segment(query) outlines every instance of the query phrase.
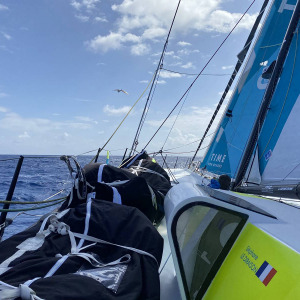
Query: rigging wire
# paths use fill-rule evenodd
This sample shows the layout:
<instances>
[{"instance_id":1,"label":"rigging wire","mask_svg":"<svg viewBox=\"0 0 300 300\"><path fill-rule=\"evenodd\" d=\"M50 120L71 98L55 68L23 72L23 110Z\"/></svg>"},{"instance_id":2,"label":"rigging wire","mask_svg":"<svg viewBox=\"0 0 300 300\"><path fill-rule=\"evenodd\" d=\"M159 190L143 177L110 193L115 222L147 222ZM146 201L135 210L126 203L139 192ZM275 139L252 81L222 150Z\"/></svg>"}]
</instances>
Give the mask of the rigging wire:
<instances>
[{"instance_id":1,"label":"rigging wire","mask_svg":"<svg viewBox=\"0 0 300 300\"><path fill-rule=\"evenodd\" d=\"M172 148L164 150L165 151L163 152L168 151L180 148L185 147L189 145L193 144L200 141L202 139L198 139L198 140L191 142L187 144ZM215 131L211 133L208 135L206 135L206 138L214 134L215 132ZM203 149L208 147L207 145L206 147L199 149L202 150L203 150Z\"/></svg>"},{"instance_id":2,"label":"rigging wire","mask_svg":"<svg viewBox=\"0 0 300 300\"><path fill-rule=\"evenodd\" d=\"M146 112L146 109L149 108L150 104L148 105L151 93L153 98L154 90L152 94L152 90L155 82L155 79L154 79L150 89L148 95L144 109L142 115L132 146L129 156L131 156L133 151L135 151L138 143L138 139L141 132L142 126L144 122L145 121L142 121ZM162 53L155 72L154 78L156 78L158 73L160 72L160 68L163 66L163 62L168 43L171 32L176 18L177 14L181 1L182 0L179 0L177 6L170 28L163 48Z\"/></svg>"},{"instance_id":3,"label":"rigging wire","mask_svg":"<svg viewBox=\"0 0 300 300\"><path fill-rule=\"evenodd\" d=\"M255 1L255 0L252 1L252 2L244 13L241 17L228 34L216 50L204 66L200 72L193 81L190 85L186 91L182 96L168 115L156 131L150 139L143 149L145 149L150 143L161 128L165 123L170 116L182 100L192 87L206 68L211 61L214 57L219 51L220 49L232 33L246 14L250 8L251 8Z\"/></svg>"},{"instance_id":4,"label":"rigging wire","mask_svg":"<svg viewBox=\"0 0 300 300\"><path fill-rule=\"evenodd\" d=\"M174 127L181 112L186 101L189 94L189 92L188 92L185 97L184 101L183 101L179 111L175 119L169 132L161 149L162 151L164 147Z\"/></svg>"},{"instance_id":5,"label":"rigging wire","mask_svg":"<svg viewBox=\"0 0 300 300\"><path fill-rule=\"evenodd\" d=\"M91 161L90 163L91 163L97 159L100 153L109 142L118 130L128 116L135 106L140 100L150 85L153 81L154 79L154 75L153 77L145 89L140 96L133 105L125 116L116 129L104 145L104 146L98 149L98 153L95 156Z\"/></svg>"},{"instance_id":6,"label":"rigging wire","mask_svg":"<svg viewBox=\"0 0 300 300\"><path fill-rule=\"evenodd\" d=\"M263 49L264 48L268 48L272 47L281 46L282 44L283 43L278 43L278 44L263 46L259 47Z\"/></svg>"},{"instance_id":7,"label":"rigging wire","mask_svg":"<svg viewBox=\"0 0 300 300\"><path fill-rule=\"evenodd\" d=\"M164 163L165 164L168 171L174 183L178 184L179 183L174 175L171 171L171 170L168 165L165 158L163 157L162 153L160 153Z\"/></svg>"},{"instance_id":8,"label":"rigging wire","mask_svg":"<svg viewBox=\"0 0 300 300\"><path fill-rule=\"evenodd\" d=\"M154 85L154 89L149 102L147 106L147 102L145 105L144 111L141 118L139 126L140 126L140 129L138 135L136 132L136 136L135 140L134 145L132 145L131 151L129 156L131 156L134 152L138 152L136 150L136 148L138 144L138 139L140 135L142 127L143 127L145 121L149 111L154 95L155 91L156 91L157 85L159 79L160 73L160 69L156 78L156 81Z\"/></svg>"},{"instance_id":9,"label":"rigging wire","mask_svg":"<svg viewBox=\"0 0 300 300\"><path fill-rule=\"evenodd\" d=\"M175 71L164 68L161 68L161 69L172 73L184 75L192 76L196 76L199 74L197 73L187 73ZM223 74L219 73L221 74L213 73L202 73L201 76L228 76L232 74L227 74L225 73Z\"/></svg>"}]
</instances>

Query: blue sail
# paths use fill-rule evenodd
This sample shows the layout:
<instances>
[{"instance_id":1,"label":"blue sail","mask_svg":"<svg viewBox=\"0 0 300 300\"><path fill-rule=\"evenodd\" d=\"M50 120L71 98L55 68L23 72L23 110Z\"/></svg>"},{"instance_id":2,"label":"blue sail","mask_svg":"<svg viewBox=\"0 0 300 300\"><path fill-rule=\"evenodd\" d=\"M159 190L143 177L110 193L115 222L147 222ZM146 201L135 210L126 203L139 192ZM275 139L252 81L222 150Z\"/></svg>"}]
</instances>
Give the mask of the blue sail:
<instances>
[{"instance_id":1,"label":"blue sail","mask_svg":"<svg viewBox=\"0 0 300 300\"><path fill-rule=\"evenodd\" d=\"M264 79L262 74L272 63L276 58L278 54L294 8L296 0L275 0L270 9L264 25L249 57L230 102L216 133L201 165L202 167L215 174L228 174L230 177L235 178L236 172L253 126L259 108L268 83L268 78Z\"/></svg>"},{"instance_id":2,"label":"blue sail","mask_svg":"<svg viewBox=\"0 0 300 300\"><path fill-rule=\"evenodd\" d=\"M262 178L262 183L270 182L274 183L279 181L279 184L288 183L299 182L300 178L300 160L299 156L300 138L299 126L300 122L300 57L299 30L299 23L298 28L294 34L284 66L278 83L270 104L268 110L258 141L258 154L259 168Z\"/></svg>"}]
</instances>

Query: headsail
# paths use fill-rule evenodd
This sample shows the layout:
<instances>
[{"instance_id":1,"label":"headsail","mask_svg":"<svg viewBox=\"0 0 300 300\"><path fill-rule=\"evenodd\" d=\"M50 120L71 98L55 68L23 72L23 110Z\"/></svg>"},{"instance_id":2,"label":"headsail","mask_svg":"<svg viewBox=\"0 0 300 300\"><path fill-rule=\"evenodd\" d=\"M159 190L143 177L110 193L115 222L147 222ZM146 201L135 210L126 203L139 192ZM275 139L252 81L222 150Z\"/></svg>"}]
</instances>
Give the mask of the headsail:
<instances>
[{"instance_id":1,"label":"headsail","mask_svg":"<svg viewBox=\"0 0 300 300\"><path fill-rule=\"evenodd\" d=\"M275 60L278 54L294 8L297 0L274 0L271 6L262 29L252 50L230 102L208 151L201 165L202 169L204 166L209 171L216 174L227 174L233 178L235 178L238 167L249 137L269 80L262 77L263 71Z\"/></svg>"}]
</instances>

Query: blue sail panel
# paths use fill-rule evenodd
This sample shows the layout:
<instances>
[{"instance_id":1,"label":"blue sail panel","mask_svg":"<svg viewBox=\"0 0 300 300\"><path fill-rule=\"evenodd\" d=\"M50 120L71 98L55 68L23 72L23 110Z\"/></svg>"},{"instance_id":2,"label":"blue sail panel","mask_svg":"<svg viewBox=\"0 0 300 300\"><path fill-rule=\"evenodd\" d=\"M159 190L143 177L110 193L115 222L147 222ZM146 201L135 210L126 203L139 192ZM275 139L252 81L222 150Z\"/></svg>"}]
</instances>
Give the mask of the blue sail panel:
<instances>
[{"instance_id":1,"label":"blue sail panel","mask_svg":"<svg viewBox=\"0 0 300 300\"><path fill-rule=\"evenodd\" d=\"M227 174L233 178L235 177L241 158L245 148L255 120L269 80L262 75L276 58L278 54L289 23L296 0L275 0L270 8L269 13L265 20L265 23L255 44L243 71L232 97L227 111L224 115L222 120L203 161L201 165L202 168L206 166L207 170L213 173L220 174ZM221 163L215 164L214 160L216 156L225 157ZM224 134L224 138L219 137Z\"/></svg>"},{"instance_id":2,"label":"blue sail panel","mask_svg":"<svg viewBox=\"0 0 300 300\"><path fill-rule=\"evenodd\" d=\"M298 154L300 145L300 133L299 131L300 119L300 54L299 33L298 29L294 34L292 42L278 83L270 104L269 109L258 140L258 150L259 168L262 175L263 182L288 181L300 182L300 159Z\"/></svg>"}]
</instances>

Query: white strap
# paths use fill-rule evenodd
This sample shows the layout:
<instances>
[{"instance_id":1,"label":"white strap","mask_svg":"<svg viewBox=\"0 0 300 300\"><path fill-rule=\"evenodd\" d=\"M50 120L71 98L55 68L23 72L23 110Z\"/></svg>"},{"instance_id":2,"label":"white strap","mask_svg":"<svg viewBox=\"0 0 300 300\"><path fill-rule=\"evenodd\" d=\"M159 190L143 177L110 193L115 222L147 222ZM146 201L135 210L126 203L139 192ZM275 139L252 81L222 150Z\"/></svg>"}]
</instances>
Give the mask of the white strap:
<instances>
[{"instance_id":1,"label":"white strap","mask_svg":"<svg viewBox=\"0 0 300 300\"><path fill-rule=\"evenodd\" d=\"M148 185L149 190L151 194L152 202L153 207L157 210L157 201L156 196L152 188Z\"/></svg>"},{"instance_id":2,"label":"white strap","mask_svg":"<svg viewBox=\"0 0 300 300\"><path fill-rule=\"evenodd\" d=\"M123 181L119 180L117 181L116 181L109 183L105 183L106 185L111 186L116 186L121 185L128 182L130 180L121 180Z\"/></svg>"},{"instance_id":3,"label":"white strap","mask_svg":"<svg viewBox=\"0 0 300 300\"><path fill-rule=\"evenodd\" d=\"M98 176L97 180L98 182L102 182L102 176L103 170L106 165L107 164L101 164L99 167L98 172Z\"/></svg>"},{"instance_id":4,"label":"white strap","mask_svg":"<svg viewBox=\"0 0 300 300\"><path fill-rule=\"evenodd\" d=\"M96 194L94 191L93 193L89 193L87 196L86 216L85 221L84 235L87 235L89 228L89 224L91 213L92 198L95 198ZM78 244L77 246L77 250L82 247L83 243L84 243L84 239L81 239Z\"/></svg>"},{"instance_id":5,"label":"white strap","mask_svg":"<svg viewBox=\"0 0 300 300\"><path fill-rule=\"evenodd\" d=\"M46 224L49 219L53 222L55 221L53 220L57 220L66 214L69 210L70 209L68 209L56 214L51 214L44 219L39 230L34 237L29 238L25 240L15 248L19 249L15 253L0 264L0 275L1 275L11 268L7 266L9 266L11 262L20 257L27 251L34 251L40 248L43 244L45 239L51 232L52 231L48 229L52 227L50 225L46 231L45 228Z\"/></svg>"},{"instance_id":6,"label":"white strap","mask_svg":"<svg viewBox=\"0 0 300 300\"><path fill-rule=\"evenodd\" d=\"M129 162L127 166L124 168L129 168L141 155L145 153L145 150L142 150L141 152L134 157L131 161L132 162Z\"/></svg>"},{"instance_id":7,"label":"white strap","mask_svg":"<svg viewBox=\"0 0 300 300\"><path fill-rule=\"evenodd\" d=\"M53 266L49 271L44 277L44 278L51 277L60 267L66 260L68 257L68 255L65 255L61 257Z\"/></svg>"},{"instance_id":8,"label":"white strap","mask_svg":"<svg viewBox=\"0 0 300 300\"><path fill-rule=\"evenodd\" d=\"M121 196L118 191L115 187L111 186L111 187L113 190L113 203L119 204L122 205L122 201Z\"/></svg>"},{"instance_id":9,"label":"white strap","mask_svg":"<svg viewBox=\"0 0 300 300\"><path fill-rule=\"evenodd\" d=\"M90 236L77 233L73 233L75 237L81 238L86 240L98 243L106 244L111 245L129 250L144 255L148 256L154 259L158 266L159 266L158 262L155 257L151 254L145 251L135 248L121 245L113 243L100 239Z\"/></svg>"},{"instance_id":10,"label":"white strap","mask_svg":"<svg viewBox=\"0 0 300 300\"><path fill-rule=\"evenodd\" d=\"M129 169L131 170L135 173L139 172L138 171L147 173L151 173L159 176L165 179L166 181L167 179L167 178L161 174L157 172L147 168L141 167L133 166Z\"/></svg>"},{"instance_id":11,"label":"white strap","mask_svg":"<svg viewBox=\"0 0 300 300\"><path fill-rule=\"evenodd\" d=\"M87 194L86 214L85 223L84 234L82 235L87 235L89 228L89 224L91 213L92 198L95 198L95 192ZM74 236L70 230L70 227L67 225L66 229L69 235L71 244L71 253L78 253L83 244L85 239L81 238L77 246L76 243ZM66 260L69 256L70 255L64 255L56 262L46 275L45 278L48 277L52 276L61 266Z\"/></svg>"},{"instance_id":12,"label":"white strap","mask_svg":"<svg viewBox=\"0 0 300 300\"><path fill-rule=\"evenodd\" d=\"M23 300L43 300L42 298L38 297L34 291L27 285L25 284L21 284L17 287L4 283L6 282L0 281L0 299L3 300L11 300L19 297Z\"/></svg>"}]
</instances>

